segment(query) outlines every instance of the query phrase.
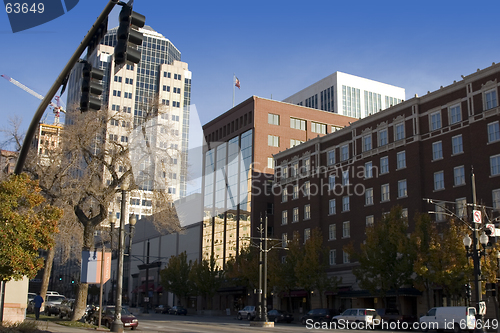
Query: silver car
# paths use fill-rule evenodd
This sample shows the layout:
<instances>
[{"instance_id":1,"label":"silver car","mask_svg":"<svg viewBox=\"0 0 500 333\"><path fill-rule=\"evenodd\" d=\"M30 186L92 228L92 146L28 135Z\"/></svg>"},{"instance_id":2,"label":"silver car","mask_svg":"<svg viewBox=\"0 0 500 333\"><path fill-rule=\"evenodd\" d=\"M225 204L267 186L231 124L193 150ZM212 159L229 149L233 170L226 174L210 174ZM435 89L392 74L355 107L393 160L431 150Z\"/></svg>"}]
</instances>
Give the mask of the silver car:
<instances>
[{"instance_id":1,"label":"silver car","mask_svg":"<svg viewBox=\"0 0 500 333\"><path fill-rule=\"evenodd\" d=\"M243 320L241 319L245 318L250 321L251 320L253 320L256 316L256 311L255 306L245 306L243 309L238 311L237 318L239 320Z\"/></svg>"}]
</instances>

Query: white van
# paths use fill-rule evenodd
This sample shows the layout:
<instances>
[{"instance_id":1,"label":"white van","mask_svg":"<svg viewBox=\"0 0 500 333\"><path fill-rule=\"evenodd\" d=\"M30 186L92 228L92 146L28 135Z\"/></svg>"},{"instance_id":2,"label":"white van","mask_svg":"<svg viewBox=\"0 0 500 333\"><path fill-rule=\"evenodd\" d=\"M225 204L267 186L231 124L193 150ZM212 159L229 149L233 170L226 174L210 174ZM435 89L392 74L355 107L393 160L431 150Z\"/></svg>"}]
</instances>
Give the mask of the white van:
<instances>
[{"instance_id":1,"label":"white van","mask_svg":"<svg viewBox=\"0 0 500 333\"><path fill-rule=\"evenodd\" d=\"M420 317L420 327L422 331L435 330L451 330L455 332L467 331L474 331L476 324L476 309L473 307L457 306L455 307L436 307L429 310L426 315Z\"/></svg>"}]
</instances>

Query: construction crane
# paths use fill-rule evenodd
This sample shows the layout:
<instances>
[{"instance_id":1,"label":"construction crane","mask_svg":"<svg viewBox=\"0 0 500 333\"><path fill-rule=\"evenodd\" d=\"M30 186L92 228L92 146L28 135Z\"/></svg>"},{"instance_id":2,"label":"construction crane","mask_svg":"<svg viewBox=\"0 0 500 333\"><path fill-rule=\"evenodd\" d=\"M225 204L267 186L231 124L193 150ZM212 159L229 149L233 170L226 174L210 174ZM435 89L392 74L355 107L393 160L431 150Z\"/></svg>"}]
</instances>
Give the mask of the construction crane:
<instances>
[{"instance_id":1,"label":"construction crane","mask_svg":"<svg viewBox=\"0 0 500 333\"><path fill-rule=\"evenodd\" d=\"M26 86L18 81L6 75L2 74L1 76L13 84L17 86L25 91L41 100L45 97L41 95ZM60 111L61 112L66 113L66 111L61 107L60 102L60 96L55 96L56 104L55 104L51 101L49 105L53 110L55 118L54 124L59 124Z\"/></svg>"}]
</instances>

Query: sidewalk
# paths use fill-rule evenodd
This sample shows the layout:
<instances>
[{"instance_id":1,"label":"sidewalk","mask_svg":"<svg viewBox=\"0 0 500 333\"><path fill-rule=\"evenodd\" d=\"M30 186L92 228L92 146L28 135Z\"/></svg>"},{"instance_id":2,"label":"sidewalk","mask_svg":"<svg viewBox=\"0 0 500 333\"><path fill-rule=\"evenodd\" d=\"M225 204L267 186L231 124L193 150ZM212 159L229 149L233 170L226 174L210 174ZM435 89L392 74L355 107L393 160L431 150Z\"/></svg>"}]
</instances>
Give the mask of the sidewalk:
<instances>
[{"instance_id":1,"label":"sidewalk","mask_svg":"<svg viewBox=\"0 0 500 333\"><path fill-rule=\"evenodd\" d=\"M60 325L50 321L38 320L37 323L37 327L43 332L60 332L73 333L78 332L82 333L82 331L89 331L100 332L95 329L87 328L82 328L70 327L62 325ZM105 327L102 331L108 331ZM27 320L33 320L34 322L34 319L27 318Z\"/></svg>"}]
</instances>

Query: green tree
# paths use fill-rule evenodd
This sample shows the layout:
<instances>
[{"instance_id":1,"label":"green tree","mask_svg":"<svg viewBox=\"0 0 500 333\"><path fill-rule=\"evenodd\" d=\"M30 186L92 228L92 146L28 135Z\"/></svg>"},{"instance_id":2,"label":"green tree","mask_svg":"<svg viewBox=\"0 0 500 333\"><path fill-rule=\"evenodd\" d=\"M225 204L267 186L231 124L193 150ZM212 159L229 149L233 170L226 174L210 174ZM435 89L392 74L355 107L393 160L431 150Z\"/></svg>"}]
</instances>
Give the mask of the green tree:
<instances>
[{"instance_id":1,"label":"green tree","mask_svg":"<svg viewBox=\"0 0 500 333\"><path fill-rule=\"evenodd\" d=\"M166 267L160 272L161 282L162 286L176 295L181 302L186 300L187 296L192 292L192 285L189 279L192 266L192 260L188 262L186 253L185 251L177 256L171 256Z\"/></svg>"},{"instance_id":2,"label":"green tree","mask_svg":"<svg viewBox=\"0 0 500 333\"><path fill-rule=\"evenodd\" d=\"M439 229L435 224L431 222L429 217L424 215L417 220L416 229L413 235L413 243L415 243L417 256L414 265L414 270L418 277L417 281L422 281L420 288L425 287L428 291L434 287L438 287L442 289L444 294L450 299L456 298L462 294L464 285L472 278L472 266L467 259L463 244L463 237L468 231L468 227L464 224L452 219L445 223Z\"/></svg>"},{"instance_id":3,"label":"green tree","mask_svg":"<svg viewBox=\"0 0 500 333\"><path fill-rule=\"evenodd\" d=\"M219 288L221 284L221 277L222 271L217 269L215 260L212 256L210 260L203 260L199 262L195 260L189 273L189 281L191 282L193 289L193 293L199 295L203 296L208 307L208 309L212 309L212 303L211 301L216 292Z\"/></svg>"},{"instance_id":4,"label":"green tree","mask_svg":"<svg viewBox=\"0 0 500 333\"><path fill-rule=\"evenodd\" d=\"M321 307L323 305L323 294L327 289L336 288L338 281L336 277L328 277L326 270L328 263L328 248L323 246L323 238L319 228L312 229L311 237L300 246L294 270L295 275L297 279L297 284L307 292L307 305L310 310L311 304L310 296L312 291L317 290L319 293Z\"/></svg>"},{"instance_id":5,"label":"green tree","mask_svg":"<svg viewBox=\"0 0 500 333\"><path fill-rule=\"evenodd\" d=\"M39 257L38 250L52 247L54 242L53 235L57 230L57 222L62 216L62 210L49 205L44 205L45 200L40 191L36 181L30 180L26 174L20 175L12 175L6 180L0 182L0 280L5 281L12 279L18 280L25 276L32 278L36 275L37 271L43 267L43 259Z\"/></svg>"},{"instance_id":6,"label":"green tree","mask_svg":"<svg viewBox=\"0 0 500 333\"><path fill-rule=\"evenodd\" d=\"M390 212L372 226L366 227L366 242L360 245L359 250L355 248L352 243L344 248L350 256L352 262L357 262L360 264L352 271L359 281L362 288L367 289L373 294L377 295L385 300L388 291L393 290L397 293L400 288L412 282L413 266L415 255L410 243L410 239L407 235L408 231L408 219L402 215L402 208L398 206L392 208Z\"/></svg>"}]
</instances>

